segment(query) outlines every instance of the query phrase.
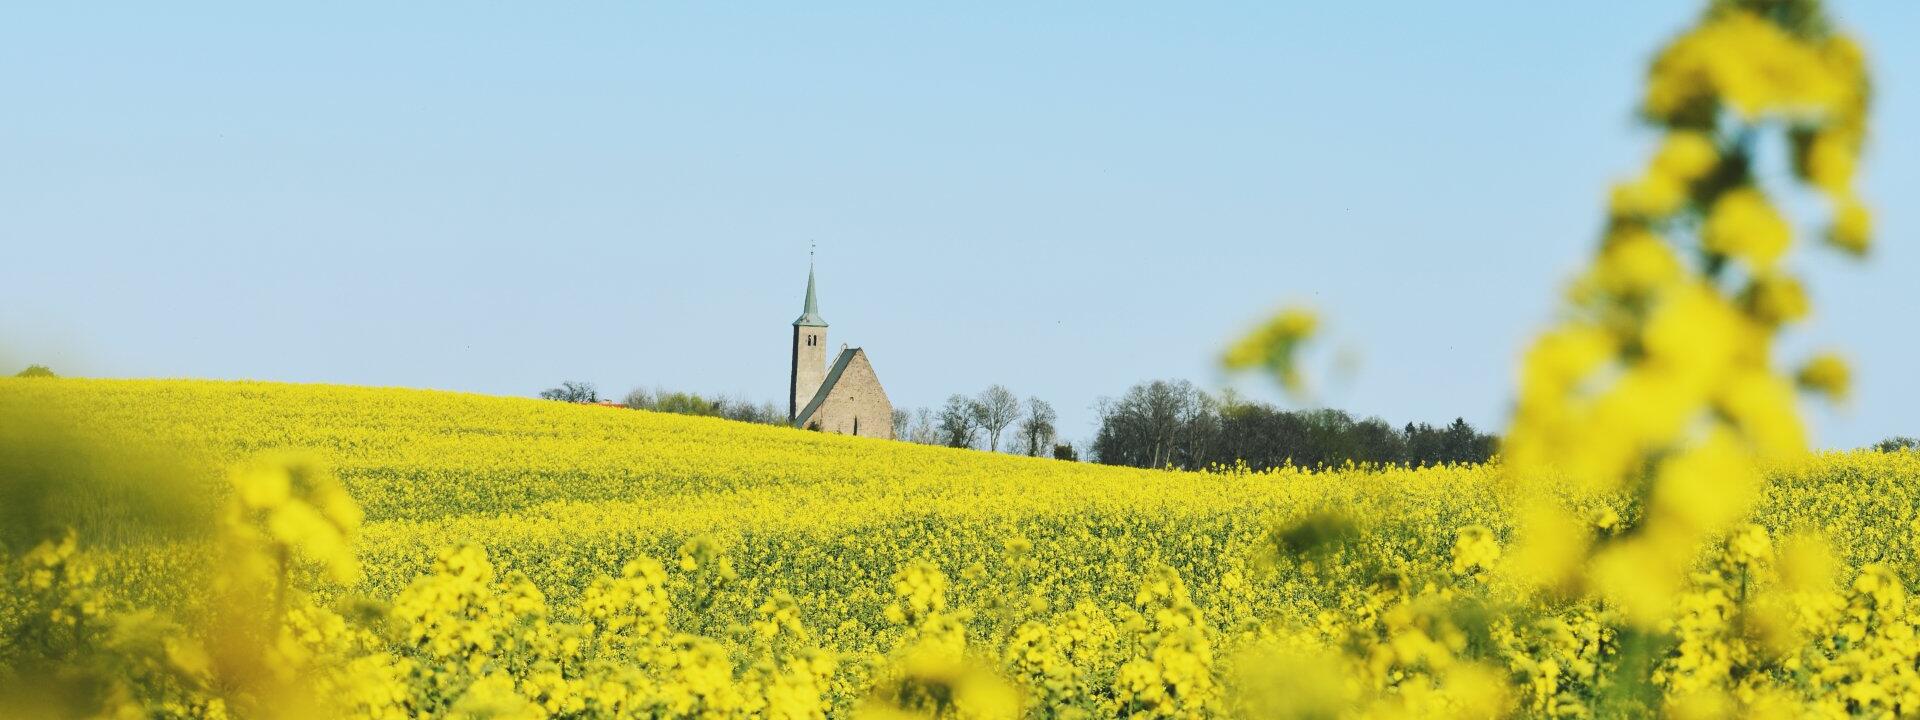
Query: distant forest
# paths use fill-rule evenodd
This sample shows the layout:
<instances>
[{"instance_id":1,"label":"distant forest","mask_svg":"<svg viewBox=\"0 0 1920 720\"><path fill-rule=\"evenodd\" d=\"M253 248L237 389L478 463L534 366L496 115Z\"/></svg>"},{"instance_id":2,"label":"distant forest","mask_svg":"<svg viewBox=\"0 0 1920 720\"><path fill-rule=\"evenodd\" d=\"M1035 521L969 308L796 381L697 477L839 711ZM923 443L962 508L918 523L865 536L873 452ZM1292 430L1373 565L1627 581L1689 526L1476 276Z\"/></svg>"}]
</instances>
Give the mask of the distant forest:
<instances>
[{"instance_id":1,"label":"distant forest","mask_svg":"<svg viewBox=\"0 0 1920 720\"><path fill-rule=\"evenodd\" d=\"M1440 428L1426 423L1408 423L1398 427L1377 417L1357 419L1342 410L1328 409L1290 411L1228 395L1214 397L1185 381L1156 381L1137 384L1116 400L1104 400L1099 407L1100 426L1090 449L1091 458L1100 463L1138 467L1196 469L1243 462L1257 471L1289 464L1306 467L1361 463L1419 465L1486 462L1496 451L1496 437L1479 431L1460 418Z\"/></svg>"}]
</instances>

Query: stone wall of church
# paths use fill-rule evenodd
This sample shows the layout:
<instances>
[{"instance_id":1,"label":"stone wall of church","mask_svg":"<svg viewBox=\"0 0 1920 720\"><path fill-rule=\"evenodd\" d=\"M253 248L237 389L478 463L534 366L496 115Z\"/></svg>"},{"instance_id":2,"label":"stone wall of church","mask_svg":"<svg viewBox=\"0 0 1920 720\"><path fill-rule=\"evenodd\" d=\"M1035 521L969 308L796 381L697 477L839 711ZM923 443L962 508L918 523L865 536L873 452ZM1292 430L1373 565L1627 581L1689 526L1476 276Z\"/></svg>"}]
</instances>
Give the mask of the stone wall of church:
<instances>
[{"instance_id":1,"label":"stone wall of church","mask_svg":"<svg viewBox=\"0 0 1920 720\"><path fill-rule=\"evenodd\" d=\"M826 327L794 326L792 362L790 372L790 396L789 415L790 419L810 402L817 392L827 372Z\"/></svg>"},{"instance_id":2,"label":"stone wall of church","mask_svg":"<svg viewBox=\"0 0 1920 720\"><path fill-rule=\"evenodd\" d=\"M829 432L885 439L893 439L892 406L863 350L855 349L853 357L808 425Z\"/></svg>"}]
</instances>

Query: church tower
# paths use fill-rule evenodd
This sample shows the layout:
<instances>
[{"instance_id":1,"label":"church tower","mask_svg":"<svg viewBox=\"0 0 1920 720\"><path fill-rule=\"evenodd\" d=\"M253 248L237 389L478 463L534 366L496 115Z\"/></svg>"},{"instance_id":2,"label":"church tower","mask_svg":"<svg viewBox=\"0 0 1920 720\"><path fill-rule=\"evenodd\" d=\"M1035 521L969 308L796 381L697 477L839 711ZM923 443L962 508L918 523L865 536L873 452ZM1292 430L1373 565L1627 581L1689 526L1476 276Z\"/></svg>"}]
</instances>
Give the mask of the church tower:
<instances>
[{"instance_id":1,"label":"church tower","mask_svg":"<svg viewBox=\"0 0 1920 720\"><path fill-rule=\"evenodd\" d=\"M826 333L828 325L818 311L813 270L810 264L803 314L793 322L793 341L790 389L790 420L797 419L799 414L816 395L824 379L826 371Z\"/></svg>"},{"instance_id":2,"label":"church tower","mask_svg":"<svg viewBox=\"0 0 1920 720\"><path fill-rule=\"evenodd\" d=\"M793 343L790 382L789 422L793 427L845 435L884 439L894 439L893 409L865 351L861 348L844 346L829 360L826 344L827 322L819 314L813 268L810 264L803 314L793 322Z\"/></svg>"}]
</instances>

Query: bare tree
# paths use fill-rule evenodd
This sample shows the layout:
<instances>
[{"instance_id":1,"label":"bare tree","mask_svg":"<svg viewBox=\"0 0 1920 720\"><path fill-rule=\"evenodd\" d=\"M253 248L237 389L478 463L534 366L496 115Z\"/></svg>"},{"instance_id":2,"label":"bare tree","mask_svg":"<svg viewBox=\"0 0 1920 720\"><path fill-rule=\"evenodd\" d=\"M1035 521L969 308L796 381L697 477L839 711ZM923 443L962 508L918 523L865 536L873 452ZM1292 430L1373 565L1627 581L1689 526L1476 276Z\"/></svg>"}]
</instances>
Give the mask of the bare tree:
<instances>
[{"instance_id":1,"label":"bare tree","mask_svg":"<svg viewBox=\"0 0 1920 720\"><path fill-rule=\"evenodd\" d=\"M1020 437L1024 444L1025 455L1038 457L1053 445L1055 439L1057 414L1050 404L1036 397L1030 397L1027 401L1025 416L1019 426Z\"/></svg>"},{"instance_id":2,"label":"bare tree","mask_svg":"<svg viewBox=\"0 0 1920 720\"><path fill-rule=\"evenodd\" d=\"M906 439L912 415L907 410L900 408L892 408L892 421L893 439L902 440Z\"/></svg>"},{"instance_id":3,"label":"bare tree","mask_svg":"<svg viewBox=\"0 0 1920 720\"><path fill-rule=\"evenodd\" d=\"M975 433L977 429L976 419L978 414L975 403L962 395L951 395L938 414L937 435L941 443L949 447L963 448L973 446Z\"/></svg>"},{"instance_id":4,"label":"bare tree","mask_svg":"<svg viewBox=\"0 0 1920 720\"><path fill-rule=\"evenodd\" d=\"M915 443L931 445L941 444L939 432L932 410L926 407L920 407L913 410L913 418L907 439Z\"/></svg>"},{"instance_id":5,"label":"bare tree","mask_svg":"<svg viewBox=\"0 0 1920 720\"><path fill-rule=\"evenodd\" d=\"M998 451L998 442L1004 430L1020 417L1020 402L1016 395L1004 386L996 384L981 392L974 401L977 424L985 431L990 451Z\"/></svg>"},{"instance_id":6,"label":"bare tree","mask_svg":"<svg viewBox=\"0 0 1920 720\"><path fill-rule=\"evenodd\" d=\"M1183 467L1200 467L1205 454L1204 432L1195 431L1213 411L1213 402L1187 381L1155 381L1135 385L1117 400L1102 399L1099 405L1101 426L1092 446L1093 453L1102 463L1158 468L1171 464Z\"/></svg>"},{"instance_id":7,"label":"bare tree","mask_svg":"<svg viewBox=\"0 0 1920 720\"><path fill-rule=\"evenodd\" d=\"M591 403L599 401L596 385L589 382L565 381L561 387L545 390L540 393L540 398L575 403Z\"/></svg>"},{"instance_id":8,"label":"bare tree","mask_svg":"<svg viewBox=\"0 0 1920 720\"><path fill-rule=\"evenodd\" d=\"M755 403L749 399L722 395L711 403L720 417L738 421L762 424L785 424L787 417L784 409L772 402Z\"/></svg>"},{"instance_id":9,"label":"bare tree","mask_svg":"<svg viewBox=\"0 0 1920 720\"><path fill-rule=\"evenodd\" d=\"M713 416L744 422L779 425L788 423L785 408L773 402L756 403L749 399L723 395L709 397L690 392L669 390L657 387L651 390L644 388L635 388L625 396L625 404L628 408L668 413L701 416Z\"/></svg>"}]
</instances>

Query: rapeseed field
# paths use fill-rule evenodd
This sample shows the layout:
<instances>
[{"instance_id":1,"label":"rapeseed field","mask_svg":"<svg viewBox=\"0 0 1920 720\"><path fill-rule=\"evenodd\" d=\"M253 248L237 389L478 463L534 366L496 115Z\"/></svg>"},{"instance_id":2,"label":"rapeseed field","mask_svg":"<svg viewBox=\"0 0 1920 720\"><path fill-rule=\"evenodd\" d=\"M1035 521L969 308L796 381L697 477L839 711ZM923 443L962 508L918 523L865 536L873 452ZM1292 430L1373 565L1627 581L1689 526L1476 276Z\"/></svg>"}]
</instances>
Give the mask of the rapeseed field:
<instances>
[{"instance_id":1,"label":"rapeseed field","mask_svg":"<svg viewBox=\"0 0 1920 720\"><path fill-rule=\"evenodd\" d=\"M1378 468L1197 473L1147 471L952 450L673 415L431 391L235 382L0 379L0 417L32 418L73 445L155 457L204 500L172 534L129 538L91 529L25 550L9 581L5 619L39 637L7 647L18 683L43 670L149 714L220 715L279 696L323 715L707 716L808 717L880 708L940 708L969 716L1292 714L1303 703L1423 713L1512 707L1538 716L1584 712L1606 701L1625 649L1605 631L1604 607L1571 599L1520 625L1486 611L1497 602L1531 596L1502 574L1514 508L1496 467ZM1666 691L1756 667L1758 656L1784 650L1802 664L1779 664L1764 682L1795 709L1844 702L1828 690L1869 684L1893 703L1911 702L1917 652L1903 595L1915 560L1920 457L1908 452L1813 455L1771 467L1753 523L1700 554L1658 676ZM1767 628L1725 626L1733 587L1793 584L1799 601ZM38 667L33 643L110 655L100 666ZM223 662L285 668L231 686ZM1597 528L1634 515L1636 508L1602 502L1590 508Z\"/></svg>"}]
</instances>

